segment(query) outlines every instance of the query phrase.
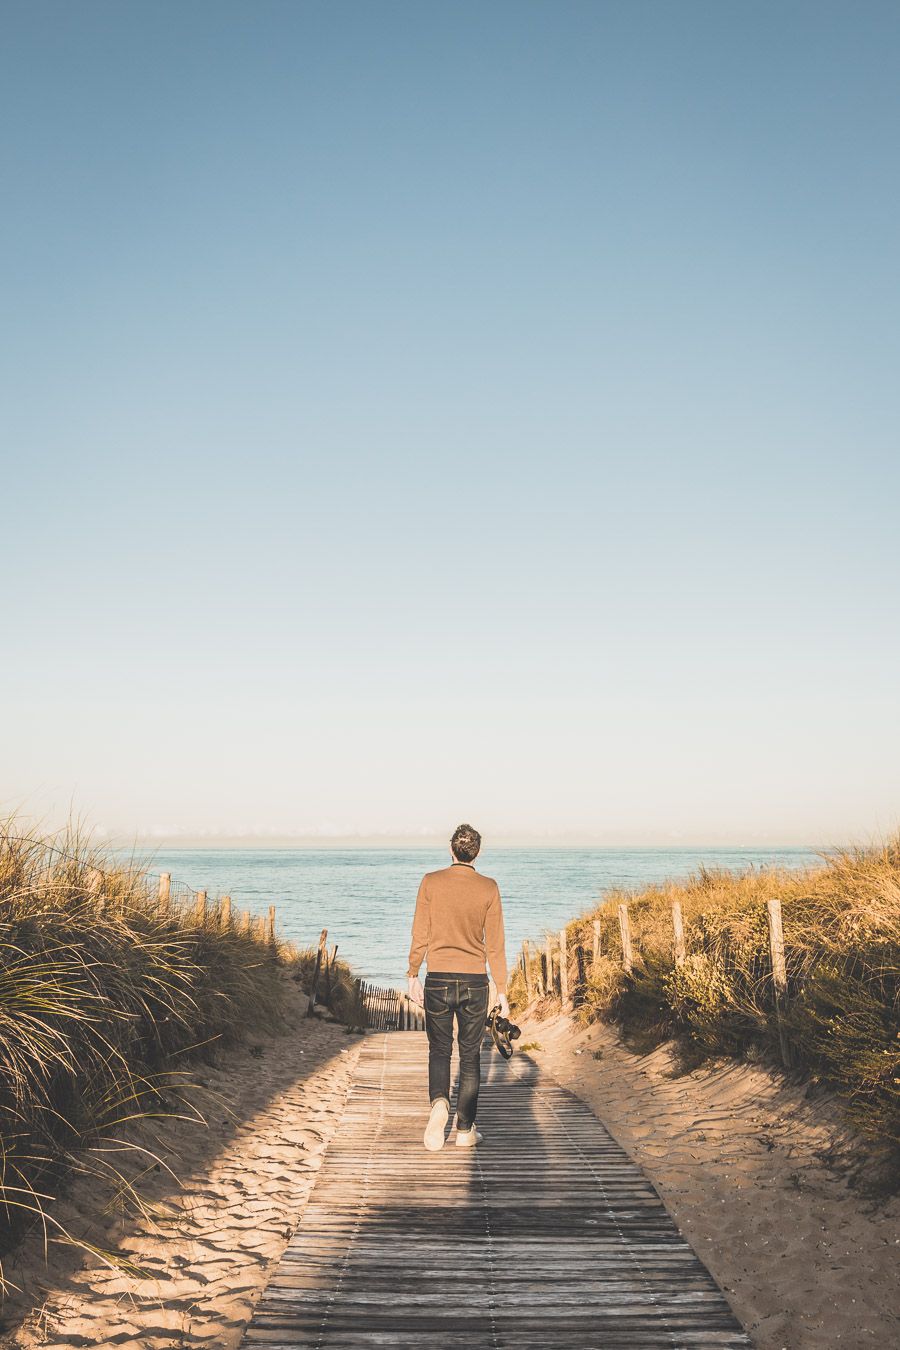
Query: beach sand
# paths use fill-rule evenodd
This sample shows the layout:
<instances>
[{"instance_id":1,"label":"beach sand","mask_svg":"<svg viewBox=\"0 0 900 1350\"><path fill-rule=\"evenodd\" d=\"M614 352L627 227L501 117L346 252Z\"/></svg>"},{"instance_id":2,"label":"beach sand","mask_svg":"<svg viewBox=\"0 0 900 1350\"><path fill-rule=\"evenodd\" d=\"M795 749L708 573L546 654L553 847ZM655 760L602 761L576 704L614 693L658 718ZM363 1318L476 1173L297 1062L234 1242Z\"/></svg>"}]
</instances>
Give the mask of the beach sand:
<instances>
[{"instance_id":1,"label":"beach sand","mask_svg":"<svg viewBox=\"0 0 900 1350\"><path fill-rule=\"evenodd\" d=\"M848 1183L848 1140L837 1108L825 1098L809 1099L806 1086L793 1085L760 1067L727 1062L676 1077L671 1052L663 1046L643 1057L628 1053L612 1028L596 1024L584 1030L559 1015L545 1021L523 1020L522 1044L538 1041L542 1048L530 1052L541 1066L588 1103L620 1143L635 1157L657 1188L670 1213L718 1281L759 1350L887 1350L900 1344L900 1200L873 1201Z\"/></svg>"},{"instance_id":2,"label":"beach sand","mask_svg":"<svg viewBox=\"0 0 900 1350\"><path fill-rule=\"evenodd\" d=\"M4 1262L7 1277L22 1287L22 1295L5 1307L0 1347L56 1348L79 1346L141 1350L201 1346L230 1350L238 1346L252 1308L298 1221L326 1146L340 1118L361 1041L339 1026L305 1017L306 998L290 985L287 1031L274 1037L249 1036L247 1044L223 1053L218 1067L199 1066L194 1074L207 1085L203 1102L208 1128L184 1121L144 1125L132 1136L168 1162L182 1183L179 1189L163 1169L150 1169L140 1191L154 1211L153 1218L95 1220L99 1203L112 1201L81 1177L53 1210L69 1229L135 1263L145 1274L111 1270L97 1258L53 1245L46 1265L39 1234L28 1239L17 1259Z\"/></svg>"},{"instance_id":3,"label":"beach sand","mask_svg":"<svg viewBox=\"0 0 900 1350\"><path fill-rule=\"evenodd\" d=\"M847 1182L846 1139L835 1107L759 1067L728 1062L677 1077L665 1046L642 1058L625 1051L613 1029L596 1024L584 1030L561 1016L523 1022L522 1043L539 1042L533 1053L539 1065L584 1099L650 1176L675 1220L720 1283L759 1350L883 1350L900 1345L897 1274L900 1263L900 1202L870 1200ZM1 1348L123 1347L127 1350L170 1350L194 1346L236 1350L253 1307L299 1218L326 1145L340 1119L360 1043L340 1027L304 1018L305 999L292 988L288 1033L223 1053L219 1067L197 1070L218 1105L205 1128L177 1121L139 1130L137 1137L162 1153L184 1183L179 1190L163 1170L149 1172L142 1189L155 1217L94 1223L99 1197L89 1183L78 1179L55 1211L66 1224L141 1266L143 1275L107 1269L99 1259L54 1246L45 1266L38 1236L31 1238L6 1273L25 1287L22 1298L6 1308Z\"/></svg>"}]
</instances>

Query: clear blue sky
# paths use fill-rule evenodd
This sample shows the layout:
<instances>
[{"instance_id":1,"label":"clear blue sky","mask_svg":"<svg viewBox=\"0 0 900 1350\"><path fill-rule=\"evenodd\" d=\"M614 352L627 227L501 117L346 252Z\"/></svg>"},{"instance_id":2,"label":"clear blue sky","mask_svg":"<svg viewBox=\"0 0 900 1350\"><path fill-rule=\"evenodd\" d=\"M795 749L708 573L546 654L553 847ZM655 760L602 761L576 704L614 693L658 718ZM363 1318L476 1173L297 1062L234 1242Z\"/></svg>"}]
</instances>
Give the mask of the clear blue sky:
<instances>
[{"instance_id":1,"label":"clear blue sky","mask_svg":"<svg viewBox=\"0 0 900 1350\"><path fill-rule=\"evenodd\" d=\"M632 839L831 841L891 829L900 820L898 339L900 7L892 3L341 3L153 3L5 3L0 74L2 161L4 590L0 803L51 816L74 806L113 830L441 833L463 816L490 833Z\"/></svg>"}]
</instances>

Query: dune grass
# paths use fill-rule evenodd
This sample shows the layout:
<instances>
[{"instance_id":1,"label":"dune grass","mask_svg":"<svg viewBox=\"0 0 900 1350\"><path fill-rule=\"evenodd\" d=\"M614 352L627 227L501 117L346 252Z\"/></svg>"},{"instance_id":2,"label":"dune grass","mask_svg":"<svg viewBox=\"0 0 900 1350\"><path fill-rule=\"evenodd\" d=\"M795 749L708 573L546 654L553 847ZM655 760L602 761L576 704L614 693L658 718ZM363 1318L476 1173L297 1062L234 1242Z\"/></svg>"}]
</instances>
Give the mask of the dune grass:
<instances>
[{"instance_id":1,"label":"dune grass","mask_svg":"<svg viewBox=\"0 0 900 1350\"><path fill-rule=\"evenodd\" d=\"M55 840L29 838L13 821L0 826L0 1257L11 1249L33 1221L42 1222L47 1240L72 1241L53 1217L52 1202L72 1172L95 1174L99 1189L113 1185L138 1210L141 1197L116 1168L117 1142L134 1149L129 1124L152 1115L182 1115L203 1123L190 1063L208 1057L249 1030L276 1030L280 1021L287 978L292 977L308 990L311 954L263 937L259 929L223 921L216 907L203 914L188 887L173 886L168 904L159 904L157 879L138 866L119 865L73 832ZM352 974L341 962L330 975L336 1015L348 1010Z\"/></svg>"},{"instance_id":2,"label":"dune grass","mask_svg":"<svg viewBox=\"0 0 900 1350\"><path fill-rule=\"evenodd\" d=\"M635 893L609 893L599 907L569 925L570 983L579 1019L614 1021L637 1050L671 1038L687 1067L714 1056L761 1058L781 1063L766 914L766 900L778 896L782 903L788 982L784 1019L795 1069L830 1086L843 1098L858 1130L900 1156L900 837L883 845L833 852L818 866L803 871L752 869L742 873L702 869L685 881L652 886ZM628 903L636 963L630 976L623 968L617 906ZM673 951L672 901L680 900L685 923L686 961L676 967ZM594 918L601 926L600 956L595 965L591 960ZM586 951L586 979L578 984L576 948ZM521 970L511 988L520 1006L525 994Z\"/></svg>"}]
</instances>

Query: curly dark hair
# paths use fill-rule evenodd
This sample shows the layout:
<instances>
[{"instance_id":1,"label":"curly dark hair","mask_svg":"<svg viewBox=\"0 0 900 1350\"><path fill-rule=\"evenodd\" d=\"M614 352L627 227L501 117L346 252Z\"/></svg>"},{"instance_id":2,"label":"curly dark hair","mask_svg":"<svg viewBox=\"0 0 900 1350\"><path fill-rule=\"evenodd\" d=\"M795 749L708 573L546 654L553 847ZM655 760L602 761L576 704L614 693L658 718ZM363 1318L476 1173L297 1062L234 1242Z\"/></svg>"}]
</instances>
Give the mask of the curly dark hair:
<instances>
[{"instance_id":1,"label":"curly dark hair","mask_svg":"<svg viewBox=\"0 0 900 1350\"><path fill-rule=\"evenodd\" d=\"M472 862L478 855L481 845L481 836L470 824L461 824L456 828L451 839L451 847L454 857L461 862Z\"/></svg>"}]
</instances>

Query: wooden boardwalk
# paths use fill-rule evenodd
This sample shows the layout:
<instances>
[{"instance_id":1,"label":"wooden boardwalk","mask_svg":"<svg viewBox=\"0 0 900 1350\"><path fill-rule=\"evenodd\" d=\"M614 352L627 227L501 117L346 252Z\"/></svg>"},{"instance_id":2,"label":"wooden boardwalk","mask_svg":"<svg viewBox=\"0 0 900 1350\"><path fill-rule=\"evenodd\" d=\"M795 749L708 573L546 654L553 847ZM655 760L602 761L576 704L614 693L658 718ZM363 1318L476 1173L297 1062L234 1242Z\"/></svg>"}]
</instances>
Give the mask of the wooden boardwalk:
<instances>
[{"instance_id":1,"label":"wooden boardwalk","mask_svg":"<svg viewBox=\"0 0 900 1350\"><path fill-rule=\"evenodd\" d=\"M421 1032L395 1032L367 1037L341 1126L331 1143L301 1222L257 1308L243 1345L285 1350L387 1346L437 1350L589 1350L669 1350L751 1346L720 1290L679 1232L646 1178L584 1104L518 1054L507 1064L492 1050L482 1055L484 1084L478 1110L486 1141L477 1150L459 1150L451 1140L439 1154L424 1151L421 1138L427 1113L426 1040Z\"/></svg>"}]
</instances>

